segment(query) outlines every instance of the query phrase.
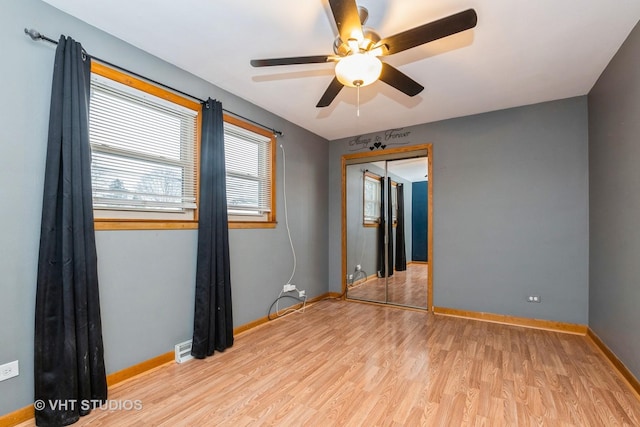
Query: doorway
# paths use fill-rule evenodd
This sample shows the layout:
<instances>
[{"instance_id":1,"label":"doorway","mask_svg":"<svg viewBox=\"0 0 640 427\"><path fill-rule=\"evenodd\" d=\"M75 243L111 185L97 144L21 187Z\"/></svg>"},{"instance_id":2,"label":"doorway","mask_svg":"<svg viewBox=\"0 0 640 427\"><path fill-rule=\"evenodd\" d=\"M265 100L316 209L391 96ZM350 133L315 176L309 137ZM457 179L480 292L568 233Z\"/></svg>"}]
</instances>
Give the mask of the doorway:
<instances>
[{"instance_id":1,"label":"doorway","mask_svg":"<svg viewBox=\"0 0 640 427\"><path fill-rule=\"evenodd\" d=\"M342 157L342 255L343 291L347 299L395 305L426 310L432 308L433 302L433 238L432 167L433 157L431 143L391 149L380 152L349 154Z\"/></svg>"}]
</instances>

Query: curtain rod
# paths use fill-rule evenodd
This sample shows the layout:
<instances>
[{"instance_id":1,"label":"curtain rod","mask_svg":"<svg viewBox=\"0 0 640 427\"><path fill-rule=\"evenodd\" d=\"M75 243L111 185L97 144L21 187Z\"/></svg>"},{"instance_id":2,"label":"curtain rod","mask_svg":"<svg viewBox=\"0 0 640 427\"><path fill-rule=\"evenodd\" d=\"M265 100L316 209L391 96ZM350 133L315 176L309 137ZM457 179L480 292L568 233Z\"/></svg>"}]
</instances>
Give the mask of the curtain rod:
<instances>
[{"instance_id":1,"label":"curtain rod","mask_svg":"<svg viewBox=\"0 0 640 427\"><path fill-rule=\"evenodd\" d=\"M94 59L104 64L120 70L137 77L185 96L203 103L207 102L206 101L187 93L147 77L97 57L91 56ZM271 131L277 137L283 136L282 132L270 127L264 125L246 117L223 108L223 111L263 128ZM43 40L51 43L57 45L58 42L40 33L34 29L29 29L25 28L24 30L25 34L29 35L31 39L35 41L39 40Z\"/></svg>"}]
</instances>

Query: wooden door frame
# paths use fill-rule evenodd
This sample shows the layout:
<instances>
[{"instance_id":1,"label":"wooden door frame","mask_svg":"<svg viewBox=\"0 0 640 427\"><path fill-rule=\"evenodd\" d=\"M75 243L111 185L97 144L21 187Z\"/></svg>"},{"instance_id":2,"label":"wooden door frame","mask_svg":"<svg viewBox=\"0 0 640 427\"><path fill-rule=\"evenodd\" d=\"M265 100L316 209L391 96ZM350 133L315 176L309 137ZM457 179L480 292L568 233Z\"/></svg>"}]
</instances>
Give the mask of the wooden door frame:
<instances>
[{"instance_id":1,"label":"wooden door frame","mask_svg":"<svg viewBox=\"0 0 640 427\"><path fill-rule=\"evenodd\" d=\"M421 144L387 149L380 151L362 152L343 155L341 159L342 183L342 215L341 222L342 244L342 294L346 296L347 276L347 243L346 208L347 204L346 183L346 169L347 165L381 160L396 160L422 154L426 152L428 163L428 214L427 222L428 234L427 238L428 250L428 266L427 301L427 310L433 311L433 206L433 174L432 170L433 158L433 147L432 143Z\"/></svg>"}]
</instances>

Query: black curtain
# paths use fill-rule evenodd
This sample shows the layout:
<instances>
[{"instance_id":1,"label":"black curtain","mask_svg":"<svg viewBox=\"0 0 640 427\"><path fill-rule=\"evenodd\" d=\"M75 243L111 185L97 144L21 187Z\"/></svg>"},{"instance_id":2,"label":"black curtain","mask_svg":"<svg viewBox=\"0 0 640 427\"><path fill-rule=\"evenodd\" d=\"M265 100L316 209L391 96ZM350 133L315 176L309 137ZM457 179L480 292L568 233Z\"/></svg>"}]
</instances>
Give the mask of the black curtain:
<instances>
[{"instance_id":1,"label":"black curtain","mask_svg":"<svg viewBox=\"0 0 640 427\"><path fill-rule=\"evenodd\" d=\"M404 210L404 184L398 183L396 187L397 195L397 214L396 235L395 270L398 271L405 271L406 269L405 231Z\"/></svg>"},{"instance_id":2,"label":"black curtain","mask_svg":"<svg viewBox=\"0 0 640 427\"><path fill-rule=\"evenodd\" d=\"M387 259L388 277L393 276L394 271L393 230L393 215L392 192L392 182L390 178L386 178L387 204L387 247Z\"/></svg>"},{"instance_id":3,"label":"black curtain","mask_svg":"<svg viewBox=\"0 0 640 427\"><path fill-rule=\"evenodd\" d=\"M192 355L197 358L204 358L213 354L215 350L222 351L233 345L233 330L229 255L224 138L222 106L220 102L210 99L203 105L202 117L198 239L195 304L194 325L192 348Z\"/></svg>"},{"instance_id":4,"label":"black curtain","mask_svg":"<svg viewBox=\"0 0 640 427\"><path fill-rule=\"evenodd\" d=\"M103 352L91 186L89 130L90 59L84 54L81 44L61 35L55 55L48 138L36 293L34 374L36 402L42 401L44 405L34 405L37 426L57 426L71 424L91 411L90 401L103 401L108 397Z\"/></svg>"},{"instance_id":5,"label":"black curtain","mask_svg":"<svg viewBox=\"0 0 640 427\"><path fill-rule=\"evenodd\" d=\"M385 229L386 225L385 218L385 191L384 178L380 178L380 205L379 220L377 230L377 263L378 277L384 277L386 273L385 250Z\"/></svg>"},{"instance_id":6,"label":"black curtain","mask_svg":"<svg viewBox=\"0 0 640 427\"><path fill-rule=\"evenodd\" d=\"M393 207L391 201L391 180L388 178L381 178L380 211L380 220L378 225L377 242L377 257L378 277L385 277L387 270L389 277L393 275L393 269L394 265L393 258L393 226L392 215ZM387 242L385 246L385 239ZM387 234L385 235L385 230Z\"/></svg>"}]
</instances>

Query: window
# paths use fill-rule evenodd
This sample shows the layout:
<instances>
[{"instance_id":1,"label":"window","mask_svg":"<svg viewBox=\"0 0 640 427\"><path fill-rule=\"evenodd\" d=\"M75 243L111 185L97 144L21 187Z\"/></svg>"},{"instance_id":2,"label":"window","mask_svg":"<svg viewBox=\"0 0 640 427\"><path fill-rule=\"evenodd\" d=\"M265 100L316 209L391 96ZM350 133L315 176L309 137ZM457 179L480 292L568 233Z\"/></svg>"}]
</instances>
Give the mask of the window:
<instances>
[{"instance_id":1,"label":"window","mask_svg":"<svg viewBox=\"0 0 640 427\"><path fill-rule=\"evenodd\" d=\"M380 221L381 199L380 201L381 193L381 177L375 174L368 172L364 172L363 199L363 222L364 226L376 226Z\"/></svg>"},{"instance_id":2,"label":"window","mask_svg":"<svg viewBox=\"0 0 640 427\"><path fill-rule=\"evenodd\" d=\"M228 211L230 227L234 228L265 227L275 227L274 167L275 161L275 139L272 133L249 124L233 117L224 115L224 124L225 154Z\"/></svg>"},{"instance_id":3,"label":"window","mask_svg":"<svg viewBox=\"0 0 640 427\"><path fill-rule=\"evenodd\" d=\"M96 219L96 228L146 228L141 224L125 227L113 225L117 222L136 221L140 222L152 220L164 222L176 221L191 222L195 228L197 203L198 149L200 104L189 100L99 64L93 62L92 71L90 109L90 139L92 154L92 183L94 215ZM98 226L101 221L111 225Z\"/></svg>"},{"instance_id":4,"label":"window","mask_svg":"<svg viewBox=\"0 0 640 427\"><path fill-rule=\"evenodd\" d=\"M398 183L394 181L391 181L391 190L392 212L392 223L394 227L395 225L396 227L397 223L398 203L397 196Z\"/></svg>"},{"instance_id":5,"label":"window","mask_svg":"<svg viewBox=\"0 0 640 427\"><path fill-rule=\"evenodd\" d=\"M198 162L201 104L95 62L92 67L90 110L90 139L92 155L92 184L94 215L97 229L191 228L197 228ZM275 227L275 138L272 133L225 114L224 131L227 195L230 228L260 228Z\"/></svg>"}]
</instances>

